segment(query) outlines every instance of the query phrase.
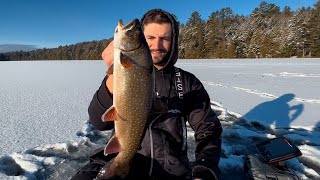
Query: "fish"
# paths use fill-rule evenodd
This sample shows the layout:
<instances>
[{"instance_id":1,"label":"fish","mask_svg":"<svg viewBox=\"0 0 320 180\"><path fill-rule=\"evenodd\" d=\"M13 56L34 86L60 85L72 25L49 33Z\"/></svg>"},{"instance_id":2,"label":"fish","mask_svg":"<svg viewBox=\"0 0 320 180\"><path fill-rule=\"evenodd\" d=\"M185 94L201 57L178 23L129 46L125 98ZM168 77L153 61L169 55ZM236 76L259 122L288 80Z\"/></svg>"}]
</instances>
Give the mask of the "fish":
<instances>
[{"instance_id":1,"label":"fish","mask_svg":"<svg viewBox=\"0 0 320 180\"><path fill-rule=\"evenodd\" d=\"M155 76L151 53L143 33L140 23L138 19L136 19L124 26L122 20L119 21L114 34L114 63L108 70L108 75L113 74L113 104L102 116L102 121L107 122L114 121L114 126L115 132L106 145L104 152L105 155L116 153L118 153L115 158L105 165L99 173L96 179L106 179L114 177L118 177L125 178L129 173L132 159L135 153L141 148L140 144L145 131L147 120L151 112L154 96Z\"/></svg>"}]
</instances>

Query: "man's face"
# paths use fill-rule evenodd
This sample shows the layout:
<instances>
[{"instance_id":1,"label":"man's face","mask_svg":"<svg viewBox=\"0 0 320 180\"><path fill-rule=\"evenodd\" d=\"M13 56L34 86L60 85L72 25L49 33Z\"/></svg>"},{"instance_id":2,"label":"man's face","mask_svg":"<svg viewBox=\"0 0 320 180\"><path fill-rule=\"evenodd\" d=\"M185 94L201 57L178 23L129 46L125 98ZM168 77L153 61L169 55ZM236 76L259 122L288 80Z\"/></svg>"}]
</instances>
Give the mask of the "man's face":
<instances>
[{"instance_id":1,"label":"man's face","mask_svg":"<svg viewBox=\"0 0 320 180\"><path fill-rule=\"evenodd\" d=\"M170 53L172 33L171 24L167 23L157 24L159 23L151 23L144 26L144 34L149 47L152 55L153 63L157 66L163 66L167 63L164 61L164 57L169 53Z\"/></svg>"}]
</instances>

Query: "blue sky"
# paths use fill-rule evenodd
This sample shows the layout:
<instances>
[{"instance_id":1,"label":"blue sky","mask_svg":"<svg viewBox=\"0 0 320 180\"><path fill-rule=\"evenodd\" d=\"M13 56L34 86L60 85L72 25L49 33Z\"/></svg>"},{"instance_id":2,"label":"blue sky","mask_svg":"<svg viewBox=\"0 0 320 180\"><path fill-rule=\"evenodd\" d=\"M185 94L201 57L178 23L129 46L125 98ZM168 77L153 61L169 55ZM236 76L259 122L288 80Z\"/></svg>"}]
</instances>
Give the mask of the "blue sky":
<instances>
[{"instance_id":1,"label":"blue sky","mask_svg":"<svg viewBox=\"0 0 320 180\"><path fill-rule=\"evenodd\" d=\"M39 48L48 47L56 47L60 45L74 44L79 42L106 39L112 37L115 28L119 19L123 19L124 23L127 23L135 18L140 19L145 12L153 8L161 8L175 14L180 22L185 23L194 11L198 11L202 18L206 20L211 13L225 7L230 7L236 14L249 15L255 7L259 6L262 0L165 0L160 0L156 1L152 0L0 0L0 44L20 44L35 45ZM265 0L269 3L274 3L282 8L287 5L294 10L299 6L312 7L317 0Z\"/></svg>"}]
</instances>

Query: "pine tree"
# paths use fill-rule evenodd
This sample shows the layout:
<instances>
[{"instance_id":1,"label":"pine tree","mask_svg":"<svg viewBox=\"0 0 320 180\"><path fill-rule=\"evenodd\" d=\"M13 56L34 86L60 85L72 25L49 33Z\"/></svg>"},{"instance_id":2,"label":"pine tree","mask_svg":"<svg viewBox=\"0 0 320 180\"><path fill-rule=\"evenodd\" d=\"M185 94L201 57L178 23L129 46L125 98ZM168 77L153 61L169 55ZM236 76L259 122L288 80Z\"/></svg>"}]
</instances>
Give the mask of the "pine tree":
<instances>
[{"instance_id":1,"label":"pine tree","mask_svg":"<svg viewBox=\"0 0 320 180\"><path fill-rule=\"evenodd\" d=\"M205 53L208 58L213 58L216 50L219 44L219 42L222 42L224 38L219 35L222 30L218 19L218 12L213 12L209 17L209 18L205 26L205 35L204 39Z\"/></svg>"},{"instance_id":2,"label":"pine tree","mask_svg":"<svg viewBox=\"0 0 320 180\"><path fill-rule=\"evenodd\" d=\"M284 15L287 16L288 16L292 14L291 9L289 6L285 6L283 12Z\"/></svg>"},{"instance_id":3,"label":"pine tree","mask_svg":"<svg viewBox=\"0 0 320 180\"><path fill-rule=\"evenodd\" d=\"M309 29L310 37L310 53L312 57L320 57L320 24L319 26L320 18L320 1L319 1L313 6L315 7L311 14L311 18L308 25Z\"/></svg>"},{"instance_id":4,"label":"pine tree","mask_svg":"<svg viewBox=\"0 0 320 180\"><path fill-rule=\"evenodd\" d=\"M199 13L195 11L196 12L193 12L191 16L187 22L186 25L182 38L185 42L185 58L190 59L199 59L204 57L204 21L201 17Z\"/></svg>"},{"instance_id":5,"label":"pine tree","mask_svg":"<svg viewBox=\"0 0 320 180\"><path fill-rule=\"evenodd\" d=\"M280 7L275 5L275 4L265 2L267 1L262 1L259 5L259 7L255 8L253 12L251 13L251 17L258 17L256 16L263 17L268 17L272 15L279 14L280 12Z\"/></svg>"},{"instance_id":6,"label":"pine tree","mask_svg":"<svg viewBox=\"0 0 320 180\"><path fill-rule=\"evenodd\" d=\"M224 8L219 11L213 12L210 16L206 24L205 29L205 51L208 57L211 58L213 57L218 58L224 58L228 57L227 48L230 52L231 49L227 47L228 44L232 44L227 42L227 38L228 34L230 31L230 27L234 24L236 20L236 16L230 8Z\"/></svg>"}]
</instances>

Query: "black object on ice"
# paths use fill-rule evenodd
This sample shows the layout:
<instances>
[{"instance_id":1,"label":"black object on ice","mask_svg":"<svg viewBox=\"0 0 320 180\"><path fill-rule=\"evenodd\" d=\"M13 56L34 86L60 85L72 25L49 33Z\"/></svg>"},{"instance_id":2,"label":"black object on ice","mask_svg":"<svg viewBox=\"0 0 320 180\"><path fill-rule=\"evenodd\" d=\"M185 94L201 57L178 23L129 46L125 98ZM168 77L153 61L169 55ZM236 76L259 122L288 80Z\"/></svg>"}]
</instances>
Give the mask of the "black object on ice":
<instances>
[{"instance_id":1,"label":"black object on ice","mask_svg":"<svg viewBox=\"0 0 320 180\"><path fill-rule=\"evenodd\" d=\"M256 145L261 157L268 163L277 163L289 159L300 156L302 155L301 151L287 139L283 137L278 137L280 138L276 138L269 140L268 140Z\"/></svg>"},{"instance_id":2,"label":"black object on ice","mask_svg":"<svg viewBox=\"0 0 320 180\"><path fill-rule=\"evenodd\" d=\"M277 180L298 180L299 178L294 172L287 167L285 160L286 160L303 155L298 148L294 145L287 139L283 137L278 138L270 139L256 145L259 154L253 154L245 156L244 166L244 170L248 179L259 180L270 180L268 179Z\"/></svg>"}]
</instances>

